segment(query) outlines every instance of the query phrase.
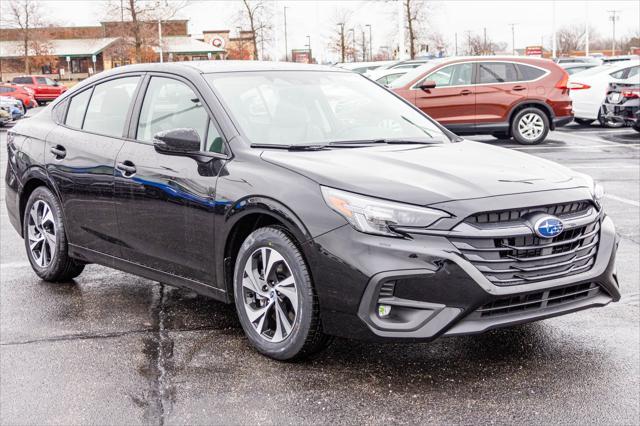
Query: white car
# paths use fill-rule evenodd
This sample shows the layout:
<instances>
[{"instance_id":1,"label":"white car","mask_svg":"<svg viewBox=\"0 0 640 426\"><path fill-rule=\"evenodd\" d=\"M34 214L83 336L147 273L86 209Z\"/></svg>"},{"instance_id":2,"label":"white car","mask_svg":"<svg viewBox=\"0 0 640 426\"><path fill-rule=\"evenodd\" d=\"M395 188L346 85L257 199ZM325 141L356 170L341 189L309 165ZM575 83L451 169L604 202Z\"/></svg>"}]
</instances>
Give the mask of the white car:
<instances>
[{"instance_id":1,"label":"white car","mask_svg":"<svg viewBox=\"0 0 640 426\"><path fill-rule=\"evenodd\" d=\"M407 73L410 69L406 68L398 69L393 68L391 69L378 69L370 71L365 74L368 78L384 86L388 85L400 77Z\"/></svg>"},{"instance_id":2,"label":"white car","mask_svg":"<svg viewBox=\"0 0 640 426\"><path fill-rule=\"evenodd\" d=\"M572 100L575 121L584 125L589 125L595 120L600 120L600 114L601 106L605 99L609 83L614 82L623 83L640 84L640 61L636 60L634 61L629 61L606 64L573 74L569 78L569 82L567 86L570 90L570 96Z\"/></svg>"}]
</instances>

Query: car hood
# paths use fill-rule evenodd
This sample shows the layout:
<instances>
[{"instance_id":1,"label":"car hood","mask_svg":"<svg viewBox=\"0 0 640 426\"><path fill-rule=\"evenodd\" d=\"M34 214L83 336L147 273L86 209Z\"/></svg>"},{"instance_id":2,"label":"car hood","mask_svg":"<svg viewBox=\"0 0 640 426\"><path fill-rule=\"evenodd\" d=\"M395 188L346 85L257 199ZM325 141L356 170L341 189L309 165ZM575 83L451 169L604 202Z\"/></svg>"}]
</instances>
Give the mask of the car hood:
<instances>
[{"instance_id":1,"label":"car hood","mask_svg":"<svg viewBox=\"0 0 640 426\"><path fill-rule=\"evenodd\" d=\"M262 153L262 158L266 161L293 171L312 179L320 184L361 194L418 205L426 205L457 200L531 192L591 186L591 178L555 163L516 151L475 142L464 141L455 143L424 145L383 145L361 148L340 148L318 151L296 151L270 150Z\"/></svg>"}]
</instances>

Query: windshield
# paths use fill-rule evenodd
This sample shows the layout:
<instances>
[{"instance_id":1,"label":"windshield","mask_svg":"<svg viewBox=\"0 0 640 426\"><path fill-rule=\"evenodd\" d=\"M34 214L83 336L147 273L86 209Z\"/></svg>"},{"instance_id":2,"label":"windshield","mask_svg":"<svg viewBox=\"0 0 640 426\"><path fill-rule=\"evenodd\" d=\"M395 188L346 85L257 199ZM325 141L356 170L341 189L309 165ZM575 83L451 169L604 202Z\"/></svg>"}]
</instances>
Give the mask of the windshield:
<instances>
[{"instance_id":1,"label":"windshield","mask_svg":"<svg viewBox=\"0 0 640 426\"><path fill-rule=\"evenodd\" d=\"M271 71L265 72L219 73L205 75L206 79L220 97L235 120L251 143L258 144L295 145L322 144L336 142L379 140L425 140L431 142L444 142L449 140L431 120L388 92L377 84L360 75L341 72L293 71Z\"/></svg>"}]
</instances>

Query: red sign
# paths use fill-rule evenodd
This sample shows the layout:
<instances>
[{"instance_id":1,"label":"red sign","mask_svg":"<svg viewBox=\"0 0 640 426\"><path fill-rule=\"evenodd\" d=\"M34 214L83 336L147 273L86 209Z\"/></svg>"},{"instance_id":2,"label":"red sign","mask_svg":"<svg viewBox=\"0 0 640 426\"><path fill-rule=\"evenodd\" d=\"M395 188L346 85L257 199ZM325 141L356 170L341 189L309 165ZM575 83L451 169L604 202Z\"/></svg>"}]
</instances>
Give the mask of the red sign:
<instances>
[{"instance_id":1,"label":"red sign","mask_svg":"<svg viewBox=\"0 0 640 426\"><path fill-rule=\"evenodd\" d=\"M543 52L543 47L541 46L527 46L525 50L525 55L528 56L542 56Z\"/></svg>"}]
</instances>

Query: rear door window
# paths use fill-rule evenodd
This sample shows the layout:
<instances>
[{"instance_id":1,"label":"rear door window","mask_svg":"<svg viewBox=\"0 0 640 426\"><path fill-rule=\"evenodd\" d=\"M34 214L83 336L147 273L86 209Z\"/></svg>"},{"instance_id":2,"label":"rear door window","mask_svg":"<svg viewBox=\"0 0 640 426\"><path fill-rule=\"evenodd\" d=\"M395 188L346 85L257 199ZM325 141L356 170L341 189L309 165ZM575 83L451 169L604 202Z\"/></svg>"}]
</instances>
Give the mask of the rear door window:
<instances>
[{"instance_id":1,"label":"rear door window","mask_svg":"<svg viewBox=\"0 0 640 426\"><path fill-rule=\"evenodd\" d=\"M473 64L469 62L457 64L447 66L435 71L428 76L423 81L431 80L436 82L436 87L459 86L470 85L471 83Z\"/></svg>"},{"instance_id":2,"label":"rear door window","mask_svg":"<svg viewBox=\"0 0 640 426\"><path fill-rule=\"evenodd\" d=\"M91 96L92 89L88 89L76 95L71 99L67 113L65 124L70 127L81 129L88 102Z\"/></svg>"},{"instance_id":3,"label":"rear door window","mask_svg":"<svg viewBox=\"0 0 640 426\"><path fill-rule=\"evenodd\" d=\"M83 129L89 131L108 136L118 137L122 137L131 101L140 78L136 76L114 79L95 86L89 103L84 121Z\"/></svg>"},{"instance_id":4,"label":"rear door window","mask_svg":"<svg viewBox=\"0 0 640 426\"><path fill-rule=\"evenodd\" d=\"M13 83L20 84L32 84L33 82L32 78L30 77L17 77L13 78Z\"/></svg>"},{"instance_id":5,"label":"rear door window","mask_svg":"<svg viewBox=\"0 0 640 426\"><path fill-rule=\"evenodd\" d=\"M517 72L514 63L498 62L479 62L479 83L481 84L502 83L518 81Z\"/></svg>"}]
</instances>

